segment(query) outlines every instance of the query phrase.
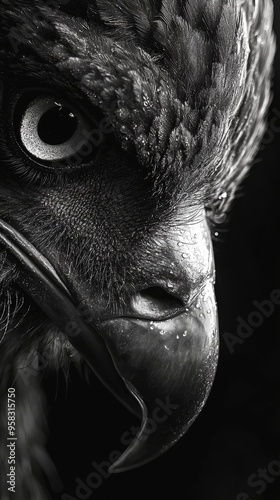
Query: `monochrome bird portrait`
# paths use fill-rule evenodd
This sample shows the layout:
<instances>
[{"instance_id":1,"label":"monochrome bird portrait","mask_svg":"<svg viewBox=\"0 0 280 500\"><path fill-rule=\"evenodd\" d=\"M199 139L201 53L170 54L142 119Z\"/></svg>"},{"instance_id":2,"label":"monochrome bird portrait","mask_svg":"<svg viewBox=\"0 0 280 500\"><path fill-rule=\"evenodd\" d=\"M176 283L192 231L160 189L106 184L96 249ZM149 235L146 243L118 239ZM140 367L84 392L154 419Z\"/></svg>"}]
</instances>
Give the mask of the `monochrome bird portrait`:
<instances>
[{"instance_id":1,"label":"monochrome bird portrait","mask_svg":"<svg viewBox=\"0 0 280 500\"><path fill-rule=\"evenodd\" d=\"M111 466L111 473L126 472L154 460L175 445L191 426L205 404L214 380L218 359L219 340L217 307L215 297L215 264L212 237L219 224L225 220L240 185L250 169L266 127L266 115L271 97L272 65L275 49L272 27L273 9L271 0L42 0L22 0L18 3L0 0L0 287L1 293L0 350L1 499L44 500L50 498L56 470L45 449L46 403L40 380L39 359L48 359L44 371L51 373L62 370L67 380L71 364L75 364L82 372L90 370L125 407L140 418L142 428L127 449Z\"/></svg>"}]
</instances>

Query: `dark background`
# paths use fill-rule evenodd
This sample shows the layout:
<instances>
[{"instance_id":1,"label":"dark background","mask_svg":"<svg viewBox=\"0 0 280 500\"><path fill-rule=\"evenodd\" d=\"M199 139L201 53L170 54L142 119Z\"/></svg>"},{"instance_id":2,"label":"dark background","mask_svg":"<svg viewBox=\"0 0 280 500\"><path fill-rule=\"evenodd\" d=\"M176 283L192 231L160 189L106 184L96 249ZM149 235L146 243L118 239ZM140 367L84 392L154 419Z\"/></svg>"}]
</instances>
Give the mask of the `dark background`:
<instances>
[{"instance_id":1,"label":"dark background","mask_svg":"<svg viewBox=\"0 0 280 500\"><path fill-rule=\"evenodd\" d=\"M260 495L260 482L254 488L247 483L250 474L258 474L260 468L267 469L273 460L280 460L280 305L275 307L275 312L262 323L244 343L234 345L234 353L230 353L223 336L226 332L236 335L239 315L245 320L256 308L253 302L267 300L273 290L280 289L280 254L279 249L280 221L280 55L278 51L275 67L274 98L269 119L269 128L250 175L245 182L232 210L229 224L221 230L215 244L217 268L217 284L216 288L220 322L221 348L218 371L210 397L204 409L186 436L165 455L148 465L137 470L103 479L100 487L95 489L92 494L83 498L93 500L159 500L280 500L280 476L268 475L269 479L263 483L265 490ZM57 400L49 415L50 429L49 449L55 461L64 484L64 490L75 499L76 477L85 482L87 476L94 470L91 464L94 460L99 464L107 460L113 450L123 451L120 439L123 433L139 423L112 398L92 376L90 386L83 383L73 368L67 391L62 377L48 382L49 400ZM275 7L275 28L280 37L280 2ZM277 122L272 122L278 111L279 115Z\"/></svg>"}]
</instances>

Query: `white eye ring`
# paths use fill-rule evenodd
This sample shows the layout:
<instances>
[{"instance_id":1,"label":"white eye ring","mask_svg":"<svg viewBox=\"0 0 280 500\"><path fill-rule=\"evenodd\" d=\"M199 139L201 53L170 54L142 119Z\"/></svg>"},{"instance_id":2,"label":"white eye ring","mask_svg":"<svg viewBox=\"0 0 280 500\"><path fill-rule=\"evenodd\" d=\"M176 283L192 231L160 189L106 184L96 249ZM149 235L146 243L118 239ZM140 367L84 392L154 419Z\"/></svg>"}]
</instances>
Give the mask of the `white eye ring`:
<instances>
[{"instance_id":1,"label":"white eye ring","mask_svg":"<svg viewBox=\"0 0 280 500\"><path fill-rule=\"evenodd\" d=\"M58 99L54 97L42 97L37 98L30 102L22 117L20 127L20 137L22 144L29 154L33 156L38 160L52 162L64 160L74 155L86 144L90 141L91 133L89 124L76 109L74 110L70 104L63 100ZM57 111L57 116L62 109L68 114L69 120L73 119L73 134L63 142L58 144L50 144L42 139L39 134L39 126L42 119L46 114L52 110ZM54 123L54 128L58 126Z\"/></svg>"}]
</instances>

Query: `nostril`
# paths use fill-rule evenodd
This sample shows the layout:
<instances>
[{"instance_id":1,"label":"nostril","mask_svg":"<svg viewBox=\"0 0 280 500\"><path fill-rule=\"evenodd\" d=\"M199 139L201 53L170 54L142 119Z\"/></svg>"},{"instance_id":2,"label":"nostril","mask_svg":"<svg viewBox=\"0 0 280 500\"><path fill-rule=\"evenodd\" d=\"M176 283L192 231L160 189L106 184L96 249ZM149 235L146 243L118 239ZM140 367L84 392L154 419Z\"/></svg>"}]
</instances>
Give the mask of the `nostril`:
<instances>
[{"instance_id":1,"label":"nostril","mask_svg":"<svg viewBox=\"0 0 280 500\"><path fill-rule=\"evenodd\" d=\"M166 301L173 305L177 304L181 307L183 306L183 302L179 299L173 296L162 288L160 287L153 287L142 290L140 293L140 295L148 300L150 299L151 300Z\"/></svg>"},{"instance_id":2,"label":"nostril","mask_svg":"<svg viewBox=\"0 0 280 500\"><path fill-rule=\"evenodd\" d=\"M161 287L156 286L144 289L135 297L133 306L135 311L143 317L151 317L155 319L163 317L167 317L176 314L176 312L184 308L184 302L180 299L172 295Z\"/></svg>"}]
</instances>

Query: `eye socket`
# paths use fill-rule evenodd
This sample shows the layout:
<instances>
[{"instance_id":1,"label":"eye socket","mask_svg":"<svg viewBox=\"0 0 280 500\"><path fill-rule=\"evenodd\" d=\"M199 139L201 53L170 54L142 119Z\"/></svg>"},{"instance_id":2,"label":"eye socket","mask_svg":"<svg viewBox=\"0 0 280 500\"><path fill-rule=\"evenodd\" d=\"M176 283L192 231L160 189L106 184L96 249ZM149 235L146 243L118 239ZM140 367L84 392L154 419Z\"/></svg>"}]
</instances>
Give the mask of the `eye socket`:
<instances>
[{"instance_id":1,"label":"eye socket","mask_svg":"<svg viewBox=\"0 0 280 500\"><path fill-rule=\"evenodd\" d=\"M53 95L39 95L26 95L18 101L15 110L13 124L14 132L20 147L33 161L53 169L68 168L78 167L82 164L88 164L97 154L100 146L104 138L98 127L88 119L70 102Z\"/></svg>"}]
</instances>

